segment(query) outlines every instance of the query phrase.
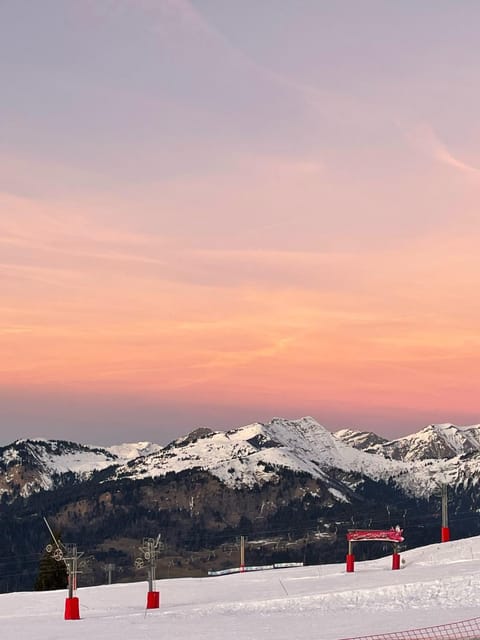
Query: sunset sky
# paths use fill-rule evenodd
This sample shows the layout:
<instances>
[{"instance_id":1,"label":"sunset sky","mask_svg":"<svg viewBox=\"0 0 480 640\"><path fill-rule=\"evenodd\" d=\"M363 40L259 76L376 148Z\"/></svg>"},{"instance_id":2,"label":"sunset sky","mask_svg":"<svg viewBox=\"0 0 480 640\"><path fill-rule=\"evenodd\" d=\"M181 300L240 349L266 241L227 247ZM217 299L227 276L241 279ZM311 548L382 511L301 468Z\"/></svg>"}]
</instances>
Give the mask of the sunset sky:
<instances>
[{"instance_id":1,"label":"sunset sky","mask_svg":"<svg viewBox=\"0 0 480 640\"><path fill-rule=\"evenodd\" d=\"M229 428L273 418L311 415L332 431L342 427L371 430L387 437L406 435L432 422L480 423L480 42L480 2L463 0L4 0L0 2L0 373L1 445L21 437L48 437L103 444L147 440L163 443L196 427Z\"/></svg>"}]
</instances>

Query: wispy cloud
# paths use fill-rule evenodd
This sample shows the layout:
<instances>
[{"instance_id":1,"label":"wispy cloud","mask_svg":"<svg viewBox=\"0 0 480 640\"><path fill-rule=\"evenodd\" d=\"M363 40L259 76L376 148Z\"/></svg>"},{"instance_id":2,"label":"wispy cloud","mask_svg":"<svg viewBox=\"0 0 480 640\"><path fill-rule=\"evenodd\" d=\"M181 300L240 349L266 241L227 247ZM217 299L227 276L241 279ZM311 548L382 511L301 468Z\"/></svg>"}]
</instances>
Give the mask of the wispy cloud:
<instances>
[{"instance_id":1,"label":"wispy cloud","mask_svg":"<svg viewBox=\"0 0 480 640\"><path fill-rule=\"evenodd\" d=\"M417 126L411 133L410 136L411 141L418 147L429 154L435 160L443 164L450 166L467 175L474 177L480 177L480 169L466 162L455 155L441 139L432 127L428 125Z\"/></svg>"},{"instance_id":2,"label":"wispy cloud","mask_svg":"<svg viewBox=\"0 0 480 640\"><path fill-rule=\"evenodd\" d=\"M276 69L271 68L253 57L208 20L201 8L195 6L188 0L165 0L161 2L146 0L114 0L108 4L108 10L124 11L128 8L143 11L148 18L148 29L174 43L176 39L176 31L180 29L194 37L202 40L202 46L211 48L215 55L220 54L219 60L229 59L232 74L236 74L240 68L247 73L295 97L308 108L312 108L319 114L327 114L334 120L348 121L366 119L378 122L385 117L381 109L377 108L371 101L367 102L351 95L344 95L307 82L292 74L287 74Z\"/></svg>"}]
</instances>

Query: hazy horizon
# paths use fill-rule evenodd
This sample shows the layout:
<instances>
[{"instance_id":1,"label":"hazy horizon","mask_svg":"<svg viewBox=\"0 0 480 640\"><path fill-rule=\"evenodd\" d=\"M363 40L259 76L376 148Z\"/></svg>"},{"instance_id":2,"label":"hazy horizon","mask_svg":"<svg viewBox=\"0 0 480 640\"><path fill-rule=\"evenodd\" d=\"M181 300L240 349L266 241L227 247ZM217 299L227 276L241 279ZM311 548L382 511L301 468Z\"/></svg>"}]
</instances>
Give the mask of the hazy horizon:
<instances>
[{"instance_id":1,"label":"hazy horizon","mask_svg":"<svg viewBox=\"0 0 480 640\"><path fill-rule=\"evenodd\" d=\"M114 445L143 442L150 442L164 446L181 436L185 436L189 433L199 428L208 428L214 431L226 431L244 427L256 422L268 423L275 418L294 420L307 416L272 416L266 419L245 421L237 424L218 424L214 426L206 424L187 425L182 429L177 427L171 428L167 426L156 432L162 435L158 439L139 438L134 440L128 437L132 432L131 426L117 423L115 433L121 438L112 439L112 434L106 438L102 435L101 422L96 423L99 429L96 437L88 441L77 438L62 436L62 425L55 425L53 432L57 435L51 436L42 433L40 427L36 429L36 435L30 436L26 434L17 436L10 440L0 437L0 447L8 445L16 440L25 439L68 440L81 444L107 447ZM311 416L320 424L332 433L344 429L372 432L379 436L392 440L418 432L430 424L454 424L458 426L475 426L474 423L468 424L460 424L449 421L431 421L424 424L418 425L406 430L401 430L394 435L376 429L364 428L358 425L329 425ZM152 427L144 432L155 434L155 429ZM45 426L46 433L52 427ZM82 433L79 428L78 433ZM123 439L120 434L124 434Z\"/></svg>"}]
</instances>

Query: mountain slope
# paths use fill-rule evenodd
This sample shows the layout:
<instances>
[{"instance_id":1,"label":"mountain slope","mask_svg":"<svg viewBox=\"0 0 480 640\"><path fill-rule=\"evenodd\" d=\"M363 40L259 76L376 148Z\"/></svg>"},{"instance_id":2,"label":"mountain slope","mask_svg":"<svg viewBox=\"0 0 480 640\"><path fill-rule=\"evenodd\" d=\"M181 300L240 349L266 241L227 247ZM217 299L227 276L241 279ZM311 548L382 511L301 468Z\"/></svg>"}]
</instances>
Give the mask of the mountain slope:
<instances>
[{"instance_id":1,"label":"mountain slope","mask_svg":"<svg viewBox=\"0 0 480 640\"><path fill-rule=\"evenodd\" d=\"M447 482L454 486L476 485L480 469L480 425L461 427L450 424L430 425L417 433L388 442L372 433L341 430L333 434L310 416L295 420L275 418L269 423L256 423L226 432L198 429L164 447L149 443L126 444L109 447L93 447L66 441L21 440L0 449L0 494L27 496L36 491L54 488L68 482L79 482L92 478L96 472L102 471L101 480L136 480L161 477L190 470L202 471L217 478L229 488L251 488L257 485L279 482L285 471L304 474L332 485L332 495L343 501L349 499L349 492L356 489L362 481L393 483L409 496L426 497L436 492L440 484ZM343 479L339 486L339 473Z\"/></svg>"},{"instance_id":2,"label":"mountain slope","mask_svg":"<svg viewBox=\"0 0 480 640\"><path fill-rule=\"evenodd\" d=\"M377 453L387 458L408 461L448 459L462 455L480 452L480 425L460 426L449 423L442 424L431 424L420 431L394 440L389 441L372 433L347 429L343 429L335 432L334 436L346 444L371 453Z\"/></svg>"},{"instance_id":3,"label":"mountain slope","mask_svg":"<svg viewBox=\"0 0 480 640\"><path fill-rule=\"evenodd\" d=\"M407 461L429 460L436 459L450 459L455 457L480 451L480 425L466 426L462 427L448 423L429 425L417 433L385 443L373 445L373 449L378 450L384 456Z\"/></svg>"},{"instance_id":4,"label":"mountain slope","mask_svg":"<svg viewBox=\"0 0 480 640\"><path fill-rule=\"evenodd\" d=\"M375 482L393 482L409 496L425 497L437 492L440 484L447 482L457 485L466 477L473 481L480 470L480 427L429 426L417 434L389 442L369 434L360 434L345 430L333 434L309 416L297 420L288 420L277 418L266 424L256 423L227 432L202 431L177 440L153 454L131 461L112 470L114 479L144 479L194 469L205 471L215 476L230 488L251 487L271 482L278 482L284 470L307 474L313 478L328 481L334 471L343 473L346 487L351 488L359 483L359 477ZM347 490L337 497L342 500L347 499Z\"/></svg>"},{"instance_id":5,"label":"mountain slope","mask_svg":"<svg viewBox=\"0 0 480 640\"><path fill-rule=\"evenodd\" d=\"M52 489L67 482L75 481L80 482L90 478L94 472L116 465L124 464L132 459L136 459L157 450L160 446L147 443L139 443L135 445L120 445L108 448L95 447L62 440L22 439L0 449L0 494L27 497L34 492Z\"/></svg>"},{"instance_id":6,"label":"mountain slope","mask_svg":"<svg viewBox=\"0 0 480 640\"><path fill-rule=\"evenodd\" d=\"M114 469L114 477L135 479L163 476L169 473L178 473L187 469L198 469L211 473L230 488L248 487L269 482L278 482L284 469L326 480L332 468L349 473L366 475L372 479L387 479L394 475L401 476L406 470L404 463L385 459L380 456L364 453L343 443L311 417L305 417L298 420L288 420L277 418L266 424L256 423L237 429L225 432L208 432L174 441L162 450Z\"/></svg>"}]
</instances>

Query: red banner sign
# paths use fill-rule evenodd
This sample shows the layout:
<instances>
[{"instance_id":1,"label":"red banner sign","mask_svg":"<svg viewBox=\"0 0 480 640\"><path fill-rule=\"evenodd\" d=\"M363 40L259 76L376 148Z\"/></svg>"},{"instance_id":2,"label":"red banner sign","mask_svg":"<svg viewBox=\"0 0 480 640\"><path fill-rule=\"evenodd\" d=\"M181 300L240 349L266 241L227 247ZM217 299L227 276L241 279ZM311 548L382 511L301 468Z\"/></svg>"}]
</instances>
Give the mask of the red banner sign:
<instances>
[{"instance_id":1,"label":"red banner sign","mask_svg":"<svg viewBox=\"0 0 480 640\"><path fill-rule=\"evenodd\" d=\"M403 530L398 527L387 530L352 530L347 533L347 541L379 541L400 542L404 542Z\"/></svg>"}]
</instances>

